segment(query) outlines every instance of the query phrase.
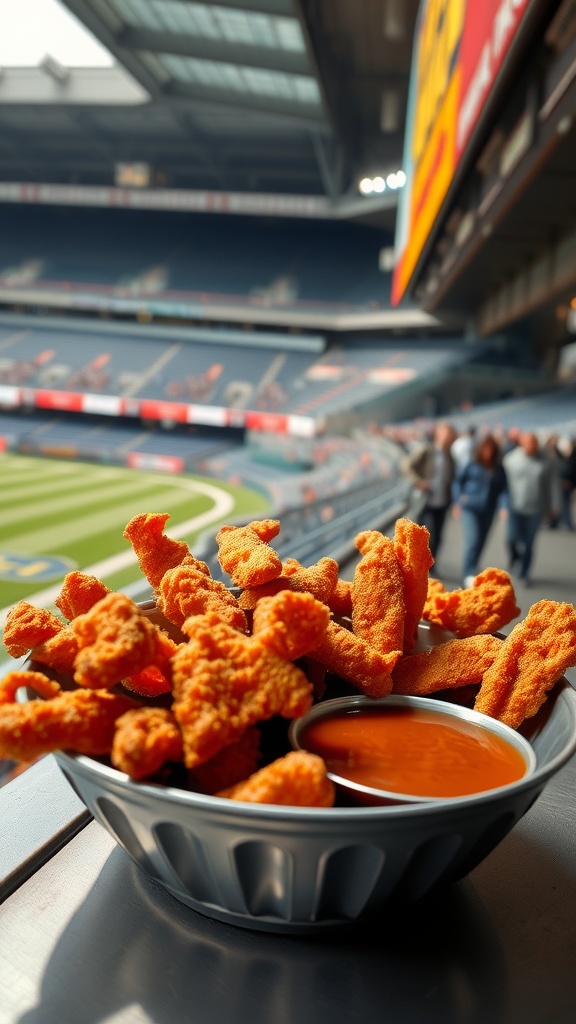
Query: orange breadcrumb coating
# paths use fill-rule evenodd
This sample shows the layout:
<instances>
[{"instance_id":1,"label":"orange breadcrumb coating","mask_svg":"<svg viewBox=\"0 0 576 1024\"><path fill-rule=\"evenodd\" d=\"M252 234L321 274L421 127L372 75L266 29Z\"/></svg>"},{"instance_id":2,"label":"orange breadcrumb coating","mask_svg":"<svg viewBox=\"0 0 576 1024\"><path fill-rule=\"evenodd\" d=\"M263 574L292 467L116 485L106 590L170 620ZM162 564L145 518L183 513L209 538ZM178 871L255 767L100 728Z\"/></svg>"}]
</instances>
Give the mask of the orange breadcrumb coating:
<instances>
[{"instance_id":1,"label":"orange breadcrumb coating","mask_svg":"<svg viewBox=\"0 0 576 1024\"><path fill-rule=\"evenodd\" d=\"M256 725L245 730L237 741L223 748L208 761L188 771L188 789L212 795L216 792L246 779L257 770L260 756L260 731Z\"/></svg>"},{"instance_id":2,"label":"orange breadcrumb coating","mask_svg":"<svg viewBox=\"0 0 576 1024\"><path fill-rule=\"evenodd\" d=\"M503 642L502 640L488 633L466 638L450 640L428 650L405 656L399 660L392 672L393 684L393 693L412 695L425 695L442 690L480 683L483 675L493 662Z\"/></svg>"},{"instance_id":3,"label":"orange breadcrumb coating","mask_svg":"<svg viewBox=\"0 0 576 1024\"><path fill-rule=\"evenodd\" d=\"M156 707L137 707L127 711L117 719L111 751L111 759L113 766L135 779L141 779L153 775L168 761L179 761L182 756L182 738L172 712L168 709Z\"/></svg>"},{"instance_id":4,"label":"orange breadcrumb coating","mask_svg":"<svg viewBox=\"0 0 576 1024\"><path fill-rule=\"evenodd\" d=\"M12 703L16 700L16 693L21 688L28 688L45 698L51 698L61 693L61 687L58 682L48 677L43 673L38 671L25 669L15 669L7 673L0 683L0 705Z\"/></svg>"},{"instance_id":5,"label":"orange breadcrumb coating","mask_svg":"<svg viewBox=\"0 0 576 1024\"><path fill-rule=\"evenodd\" d=\"M330 621L322 640L310 653L315 659L368 696L379 697L385 696L392 691L392 669L401 655L401 650L392 651L385 654L373 648L360 637L338 623Z\"/></svg>"},{"instance_id":6,"label":"orange breadcrumb coating","mask_svg":"<svg viewBox=\"0 0 576 1024\"><path fill-rule=\"evenodd\" d=\"M326 602L335 616L340 618L345 617L350 617L352 613L352 581L339 578L332 593Z\"/></svg>"},{"instance_id":7,"label":"orange breadcrumb coating","mask_svg":"<svg viewBox=\"0 0 576 1024\"><path fill-rule=\"evenodd\" d=\"M569 667L576 665L576 610L572 604L542 600L531 606L525 618L515 626L505 639L491 666L486 670L474 705L475 709L498 719L516 729L525 719L534 716L544 702L549 691Z\"/></svg>"},{"instance_id":8,"label":"orange breadcrumb coating","mask_svg":"<svg viewBox=\"0 0 576 1024\"><path fill-rule=\"evenodd\" d=\"M110 592L109 588L96 577L77 571L72 571L65 576L60 593L55 599L54 604L68 621L86 612L100 599Z\"/></svg>"},{"instance_id":9,"label":"orange breadcrumb coating","mask_svg":"<svg viewBox=\"0 0 576 1024\"><path fill-rule=\"evenodd\" d=\"M406 655L412 650L418 635L418 626L422 617L428 590L428 575L434 561L429 545L429 531L425 526L421 526L406 518L400 518L396 520L393 538L394 549L398 562L403 582L403 591L405 607L404 634L403 650Z\"/></svg>"},{"instance_id":10,"label":"orange breadcrumb coating","mask_svg":"<svg viewBox=\"0 0 576 1024\"><path fill-rule=\"evenodd\" d=\"M223 747L237 740L247 727L278 714L288 718L299 716L309 709L312 703L311 684L301 670L291 662L280 657L261 643L257 637L245 636L219 620L213 613L200 616L191 616L182 626L190 641L181 647L172 659L174 700L173 710L183 735L185 764L189 769L209 759Z\"/></svg>"},{"instance_id":11,"label":"orange breadcrumb coating","mask_svg":"<svg viewBox=\"0 0 576 1024\"><path fill-rule=\"evenodd\" d=\"M439 588L436 581L432 581L422 616L429 621L445 628L460 638L477 634L490 633L500 630L520 614L510 576L503 570L491 567L484 570L476 576L473 585L469 588L446 591Z\"/></svg>"},{"instance_id":12,"label":"orange breadcrumb coating","mask_svg":"<svg viewBox=\"0 0 576 1024\"><path fill-rule=\"evenodd\" d=\"M100 755L108 753L112 746L116 721L123 713L136 705L130 698L113 694L106 690L77 689L60 693L46 700L32 700L25 704L8 703L0 705L0 757L28 762L53 751L69 749L86 755ZM31 684L38 690L38 684L32 679Z\"/></svg>"},{"instance_id":13,"label":"orange breadcrumb coating","mask_svg":"<svg viewBox=\"0 0 576 1024\"><path fill-rule=\"evenodd\" d=\"M330 609L310 594L290 591L283 591L272 597L261 598L254 610L253 617L252 632L262 644L288 660L297 660L318 644L325 632L330 620Z\"/></svg>"},{"instance_id":14,"label":"orange breadcrumb coating","mask_svg":"<svg viewBox=\"0 0 576 1024\"><path fill-rule=\"evenodd\" d=\"M335 796L335 786L327 776L324 761L316 755L301 751L292 751L261 769L245 781L218 792L217 796L248 802L267 803L292 806L329 807L334 806Z\"/></svg>"},{"instance_id":15,"label":"orange breadcrumb coating","mask_svg":"<svg viewBox=\"0 0 576 1024\"><path fill-rule=\"evenodd\" d=\"M59 632L36 645L30 650L30 659L51 667L58 671L72 674L76 657L78 652L78 639L70 624L62 625Z\"/></svg>"},{"instance_id":16,"label":"orange breadcrumb coating","mask_svg":"<svg viewBox=\"0 0 576 1024\"><path fill-rule=\"evenodd\" d=\"M251 587L244 589L239 598L240 606L246 610L253 610L261 597L272 596L284 590L309 593L314 597L326 604L336 587L338 579L338 563L333 559L324 556L311 566L305 567L295 559L287 558L282 565L282 573L276 578L257 587Z\"/></svg>"},{"instance_id":17,"label":"orange breadcrumb coating","mask_svg":"<svg viewBox=\"0 0 576 1024\"><path fill-rule=\"evenodd\" d=\"M129 540L138 559L142 572L155 591L166 571L178 565L185 564L192 565L209 576L209 569L207 565L194 557L190 552L188 545L185 541L175 540L165 535L164 528L170 517L168 513L143 513L135 516L129 521L123 532L123 537Z\"/></svg>"},{"instance_id":18,"label":"orange breadcrumb coating","mask_svg":"<svg viewBox=\"0 0 576 1024\"><path fill-rule=\"evenodd\" d=\"M353 633L382 654L403 649L404 636L405 606L403 581L392 539L377 531L364 531L355 537L355 544L362 556L355 569L352 584L352 629Z\"/></svg>"},{"instance_id":19,"label":"orange breadcrumb coating","mask_svg":"<svg viewBox=\"0 0 576 1024\"><path fill-rule=\"evenodd\" d=\"M34 607L31 603L21 600L8 611L3 632L3 642L9 654L14 658L22 657L36 645L56 635L63 627L63 621L47 609Z\"/></svg>"},{"instance_id":20,"label":"orange breadcrumb coating","mask_svg":"<svg viewBox=\"0 0 576 1024\"><path fill-rule=\"evenodd\" d=\"M71 625L78 639L79 650L74 663L74 680L81 686L100 688L113 686L123 678L133 674L164 657L166 637L146 616L136 603L125 595L113 592L101 599L86 613L73 620Z\"/></svg>"},{"instance_id":21,"label":"orange breadcrumb coating","mask_svg":"<svg viewBox=\"0 0 576 1024\"><path fill-rule=\"evenodd\" d=\"M157 605L164 615L174 624L180 627L188 616L215 611L221 619L233 627L243 632L247 631L247 620L234 595L224 584L203 573L193 566L187 564L174 567L166 572L159 584L157 592Z\"/></svg>"},{"instance_id":22,"label":"orange breadcrumb coating","mask_svg":"<svg viewBox=\"0 0 576 1024\"><path fill-rule=\"evenodd\" d=\"M280 521L271 519L254 521L244 526L238 527L228 525L222 526L215 536L218 547L218 561L222 568L230 577L235 585L242 588L257 586L281 576L282 564L277 552L267 543L279 534L280 528Z\"/></svg>"}]
</instances>

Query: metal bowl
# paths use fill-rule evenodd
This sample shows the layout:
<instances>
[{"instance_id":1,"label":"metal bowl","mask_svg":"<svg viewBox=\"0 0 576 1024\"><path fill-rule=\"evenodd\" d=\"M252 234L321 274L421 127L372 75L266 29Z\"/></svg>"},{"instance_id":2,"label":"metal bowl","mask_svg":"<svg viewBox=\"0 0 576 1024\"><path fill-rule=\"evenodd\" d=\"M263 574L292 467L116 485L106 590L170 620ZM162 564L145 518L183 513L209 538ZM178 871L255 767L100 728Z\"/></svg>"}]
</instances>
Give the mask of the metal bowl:
<instances>
[{"instance_id":1,"label":"metal bowl","mask_svg":"<svg viewBox=\"0 0 576 1024\"><path fill-rule=\"evenodd\" d=\"M359 924L391 907L412 904L439 887L463 878L495 848L542 792L547 782L576 751L576 692L564 677L556 686L541 710L522 730L536 753L536 767L531 775L510 786L467 797L425 803L385 806L338 806L318 809L244 803L205 795L163 785L136 782L106 764L87 756L59 753L54 755L63 773L84 803L139 867L185 905L210 918L251 929L280 933L316 933ZM433 643L427 625L421 626L421 645Z\"/></svg>"}]
</instances>

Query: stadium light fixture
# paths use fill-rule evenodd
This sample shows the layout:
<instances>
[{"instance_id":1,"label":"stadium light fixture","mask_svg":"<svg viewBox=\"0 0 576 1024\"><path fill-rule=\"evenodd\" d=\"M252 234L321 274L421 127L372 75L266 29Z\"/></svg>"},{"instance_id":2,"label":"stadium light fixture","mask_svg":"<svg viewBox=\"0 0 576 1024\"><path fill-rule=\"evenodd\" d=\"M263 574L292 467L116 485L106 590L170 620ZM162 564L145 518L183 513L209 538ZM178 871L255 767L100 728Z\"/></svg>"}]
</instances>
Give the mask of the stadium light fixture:
<instances>
[{"instance_id":1,"label":"stadium light fixture","mask_svg":"<svg viewBox=\"0 0 576 1024\"><path fill-rule=\"evenodd\" d=\"M374 193L380 194L388 190L396 190L402 188L406 182L406 175L401 169L394 172L390 172L385 178L381 175L372 176L363 176L358 183L358 190L363 195L370 195Z\"/></svg>"}]
</instances>

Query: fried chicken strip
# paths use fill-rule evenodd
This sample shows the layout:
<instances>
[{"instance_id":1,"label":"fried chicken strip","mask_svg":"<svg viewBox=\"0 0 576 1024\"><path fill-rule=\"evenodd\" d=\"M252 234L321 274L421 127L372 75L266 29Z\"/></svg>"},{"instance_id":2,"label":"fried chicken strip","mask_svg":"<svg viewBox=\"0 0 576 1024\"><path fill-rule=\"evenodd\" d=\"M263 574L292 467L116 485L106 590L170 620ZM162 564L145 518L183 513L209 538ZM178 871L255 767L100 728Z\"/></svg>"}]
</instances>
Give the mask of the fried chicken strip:
<instances>
[{"instance_id":1,"label":"fried chicken strip","mask_svg":"<svg viewBox=\"0 0 576 1024\"><path fill-rule=\"evenodd\" d=\"M246 617L235 596L222 582L216 580L189 564L183 564L168 570L161 579L157 591L157 605L168 620L179 628L189 616L214 611L224 622L245 633L248 627Z\"/></svg>"},{"instance_id":2,"label":"fried chicken strip","mask_svg":"<svg viewBox=\"0 0 576 1024\"><path fill-rule=\"evenodd\" d=\"M276 551L267 543L279 534L280 528L280 521L272 519L251 522L244 526L238 527L227 525L222 526L215 536L218 547L218 560L221 567L230 577L235 585L241 588L252 587L266 583L280 576L282 571L282 562Z\"/></svg>"},{"instance_id":3,"label":"fried chicken strip","mask_svg":"<svg viewBox=\"0 0 576 1024\"><path fill-rule=\"evenodd\" d=\"M404 598L404 584L392 540L378 531L364 531L355 537L355 544L362 556L355 569L352 584L352 629L353 633L383 655L403 649L406 608Z\"/></svg>"},{"instance_id":4,"label":"fried chicken strip","mask_svg":"<svg viewBox=\"0 0 576 1024\"><path fill-rule=\"evenodd\" d=\"M475 709L498 719L516 729L526 719L535 715L546 699L548 693L569 667L576 665L576 610L572 604L542 600L531 606L525 618L514 627L503 643L491 666L486 670L474 705Z\"/></svg>"},{"instance_id":5,"label":"fried chicken strip","mask_svg":"<svg viewBox=\"0 0 576 1024\"><path fill-rule=\"evenodd\" d=\"M428 575L434 561L429 545L429 530L424 526L420 526L405 517L396 520L393 538L394 549L402 578L405 610L403 650L406 655L411 651L417 639L419 625L427 598L428 586Z\"/></svg>"},{"instance_id":6,"label":"fried chicken strip","mask_svg":"<svg viewBox=\"0 0 576 1024\"><path fill-rule=\"evenodd\" d=\"M259 586L245 588L239 598L240 606L246 610L253 610L261 598L267 596L273 596L282 590L290 590L298 592L307 592L327 605L338 583L338 564L333 558L323 557L311 566L305 567L297 559L287 558L282 564L282 573L274 579Z\"/></svg>"},{"instance_id":7,"label":"fried chicken strip","mask_svg":"<svg viewBox=\"0 0 576 1024\"><path fill-rule=\"evenodd\" d=\"M301 657L316 646L321 640L326 631L330 618L330 609L310 594L290 591L283 591L272 597L265 597L258 602L253 614L252 634L264 645L284 658L293 661Z\"/></svg>"},{"instance_id":8,"label":"fried chicken strip","mask_svg":"<svg viewBox=\"0 0 576 1024\"><path fill-rule=\"evenodd\" d=\"M183 625L183 631L191 638L172 658L174 699L173 711L182 733L184 745L184 760L187 768L194 768L240 737L245 729L276 714L289 718L296 717L308 710L312 702L311 683L297 666L276 654L259 641L258 637L245 636L219 620L212 612L201 616L191 616Z\"/></svg>"},{"instance_id":9,"label":"fried chicken strip","mask_svg":"<svg viewBox=\"0 0 576 1024\"><path fill-rule=\"evenodd\" d=\"M386 696L392 689L392 670L402 653L400 649L384 654L369 645L360 637L338 623L331 621L328 625L323 638L315 648L309 652L311 656L331 671L350 683L366 695L376 697Z\"/></svg>"},{"instance_id":10,"label":"fried chicken strip","mask_svg":"<svg viewBox=\"0 0 576 1024\"><path fill-rule=\"evenodd\" d=\"M74 664L74 680L81 686L96 688L112 687L123 678L138 672L152 664L166 665L166 649L172 651L177 645L166 646L173 643L146 616L136 603L124 594L112 592L96 603L88 612L73 619L71 625L77 637L79 649Z\"/></svg>"},{"instance_id":11,"label":"fried chicken strip","mask_svg":"<svg viewBox=\"0 0 576 1024\"><path fill-rule=\"evenodd\" d=\"M155 591L164 575L170 569L178 565L188 564L209 575L210 571L207 565L193 556L186 542L170 538L164 532L165 525L170 517L168 513L141 513L130 519L123 532L123 537L129 540L136 555L142 572Z\"/></svg>"},{"instance_id":12,"label":"fried chicken strip","mask_svg":"<svg viewBox=\"0 0 576 1024\"><path fill-rule=\"evenodd\" d=\"M99 600L110 592L109 588L97 577L77 571L72 571L65 576L60 593L55 599L54 603L66 620L70 621L78 615L86 612Z\"/></svg>"},{"instance_id":13,"label":"fried chicken strip","mask_svg":"<svg viewBox=\"0 0 576 1024\"><path fill-rule=\"evenodd\" d=\"M332 807L335 799L335 786L327 776L324 761L316 755L301 751L293 751L262 768L246 780L217 793L218 796L241 801L295 806Z\"/></svg>"},{"instance_id":14,"label":"fried chicken strip","mask_svg":"<svg viewBox=\"0 0 576 1024\"><path fill-rule=\"evenodd\" d=\"M513 585L508 573L498 568L491 567L484 570L476 576L472 587L447 591L435 580L430 581L427 599L423 611L423 618L445 628L460 638L485 633L492 633L500 630L520 614L520 609L517 605Z\"/></svg>"},{"instance_id":15,"label":"fried chicken strip","mask_svg":"<svg viewBox=\"0 0 576 1024\"><path fill-rule=\"evenodd\" d=\"M397 663L392 671L393 693L422 696L445 689L457 688L468 685L480 684L484 673L492 664L504 640L488 634L471 637L446 641L431 649L402 657Z\"/></svg>"},{"instance_id":16,"label":"fried chicken strip","mask_svg":"<svg viewBox=\"0 0 576 1024\"><path fill-rule=\"evenodd\" d=\"M14 658L20 658L29 652L33 647L54 636L63 628L63 621L47 609L39 608L23 600L16 603L7 613L3 633L3 642L9 654Z\"/></svg>"},{"instance_id":17,"label":"fried chicken strip","mask_svg":"<svg viewBox=\"0 0 576 1024\"><path fill-rule=\"evenodd\" d=\"M127 711L117 719L110 756L113 766L135 779L142 779L153 775L168 761L180 761L182 756L182 738L174 716L169 709L154 707L137 707Z\"/></svg>"}]
</instances>

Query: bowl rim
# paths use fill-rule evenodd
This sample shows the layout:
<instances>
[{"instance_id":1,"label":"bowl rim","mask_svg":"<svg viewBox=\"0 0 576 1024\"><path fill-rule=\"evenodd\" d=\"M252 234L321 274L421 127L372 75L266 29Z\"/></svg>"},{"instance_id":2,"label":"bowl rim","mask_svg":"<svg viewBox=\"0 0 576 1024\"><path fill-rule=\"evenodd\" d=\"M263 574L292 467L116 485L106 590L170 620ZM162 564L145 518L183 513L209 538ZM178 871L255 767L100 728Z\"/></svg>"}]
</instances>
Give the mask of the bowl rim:
<instances>
[{"instance_id":1,"label":"bowl rim","mask_svg":"<svg viewBox=\"0 0 576 1024\"><path fill-rule=\"evenodd\" d=\"M461 719L504 739L524 758L525 770L521 777L513 782L480 790L476 790L465 796L499 792L516 788L518 784L533 775L537 766L536 754L530 742L520 733L499 720L462 705L422 695L404 695L392 693L379 699L360 694L349 695L320 702L314 705L303 715L291 721L288 731L289 740L294 749L303 751L307 749L300 741L300 737L307 726L311 723L344 710L385 710L392 707L419 708L443 715L449 719ZM353 794L384 800L411 804L448 802L452 804L463 799L463 795L441 797L421 795L371 786L356 782L343 775L328 770L327 775L339 788Z\"/></svg>"},{"instance_id":2,"label":"bowl rim","mask_svg":"<svg viewBox=\"0 0 576 1024\"><path fill-rule=\"evenodd\" d=\"M109 765L88 756L71 752L55 751L53 755L59 765L73 779L77 773L92 781L99 780L107 787L115 787L127 793L139 803L148 800L181 806L202 812L211 812L220 816L223 810L230 816L272 823L282 821L337 825L358 819L364 823L382 824L386 820L408 817L421 819L441 812L473 812L484 804L509 801L512 792L519 796L529 790L538 795L548 779L560 769L576 751L576 690L564 675L555 686L548 699L563 700L568 710L572 726L570 740L550 759L536 767L533 773L510 786L461 797L414 803L383 805L364 805L340 807L302 807L291 805L261 804L213 796L156 783L137 781Z\"/></svg>"}]
</instances>

